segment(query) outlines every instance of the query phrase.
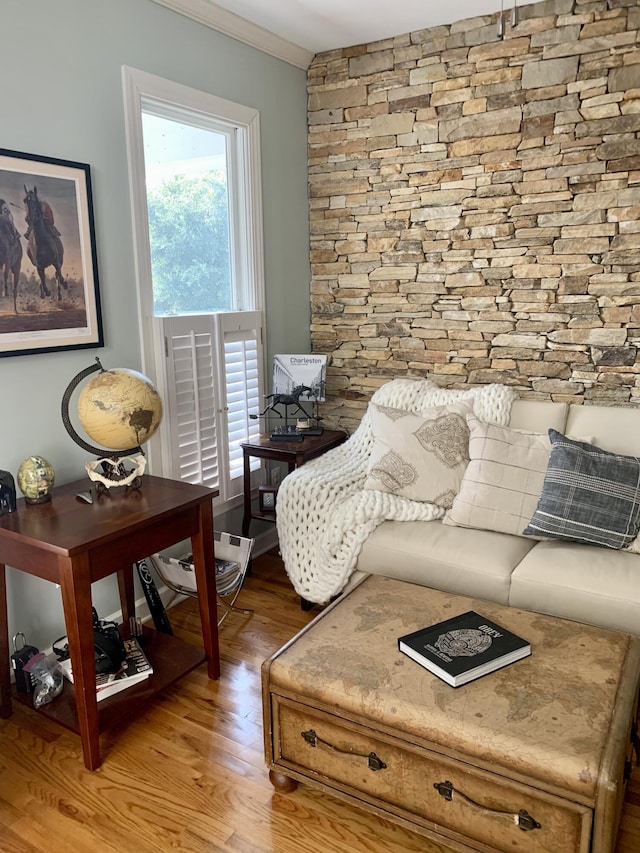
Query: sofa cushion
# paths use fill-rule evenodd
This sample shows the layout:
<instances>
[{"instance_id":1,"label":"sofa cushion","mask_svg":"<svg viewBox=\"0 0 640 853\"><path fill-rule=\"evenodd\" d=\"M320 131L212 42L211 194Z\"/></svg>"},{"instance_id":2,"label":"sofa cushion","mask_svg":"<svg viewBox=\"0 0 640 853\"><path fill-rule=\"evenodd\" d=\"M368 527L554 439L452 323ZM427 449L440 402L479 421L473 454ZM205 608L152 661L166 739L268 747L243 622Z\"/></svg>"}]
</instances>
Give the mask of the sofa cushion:
<instances>
[{"instance_id":1,"label":"sofa cushion","mask_svg":"<svg viewBox=\"0 0 640 853\"><path fill-rule=\"evenodd\" d=\"M594 443L604 446L609 451L625 455L640 456L640 410L637 405L625 407L617 406L570 405L567 420L566 429L558 429L562 433L574 436L595 435ZM554 424L549 424L550 427L557 428Z\"/></svg>"},{"instance_id":2,"label":"sofa cushion","mask_svg":"<svg viewBox=\"0 0 640 853\"><path fill-rule=\"evenodd\" d=\"M515 569L511 578L510 605L634 634L640 634L640 562L637 555L588 545L557 541L536 542Z\"/></svg>"},{"instance_id":3,"label":"sofa cushion","mask_svg":"<svg viewBox=\"0 0 640 853\"><path fill-rule=\"evenodd\" d=\"M536 543L532 540L481 530L447 527L437 520L426 522L384 522L368 538L361 550L356 568L361 571L392 577L454 593L484 598L506 604L508 600L511 572Z\"/></svg>"},{"instance_id":4,"label":"sofa cushion","mask_svg":"<svg viewBox=\"0 0 640 853\"><path fill-rule=\"evenodd\" d=\"M628 546L637 537L640 526L640 459L612 453L579 441L574 441L554 430L549 430L552 449L541 495L537 508L524 534L575 541L618 549Z\"/></svg>"},{"instance_id":5,"label":"sofa cushion","mask_svg":"<svg viewBox=\"0 0 640 853\"><path fill-rule=\"evenodd\" d=\"M512 402L508 427L547 434L549 428L556 429L561 432L574 432L566 429L567 418L569 408L568 404L548 401L532 400L519 398ZM585 434L582 432L574 434Z\"/></svg>"},{"instance_id":6,"label":"sofa cushion","mask_svg":"<svg viewBox=\"0 0 640 853\"><path fill-rule=\"evenodd\" d=\"M551 445L548 435L483 423L470 414L467 418L470 432L469 449L470 461L465 471L459 491L444 520L447 525L477 528L521 536L536 509L542 490L551 450Z\"/></svg>"},{"instance_id":7,"label":"sofa cushion","mask_svg":"<svg viewBox=\"0 0 640 853\"><path fill-rule=\"evenodd\" d=\"M469 431L465 416L472 411L471 401L426 409L421 416L406 410L370 404L370 415L374 440L364 488L387 492L410 500L433 503L442 507L449 507L460 485L468 460Z\"/></svg>"}]
</instances>

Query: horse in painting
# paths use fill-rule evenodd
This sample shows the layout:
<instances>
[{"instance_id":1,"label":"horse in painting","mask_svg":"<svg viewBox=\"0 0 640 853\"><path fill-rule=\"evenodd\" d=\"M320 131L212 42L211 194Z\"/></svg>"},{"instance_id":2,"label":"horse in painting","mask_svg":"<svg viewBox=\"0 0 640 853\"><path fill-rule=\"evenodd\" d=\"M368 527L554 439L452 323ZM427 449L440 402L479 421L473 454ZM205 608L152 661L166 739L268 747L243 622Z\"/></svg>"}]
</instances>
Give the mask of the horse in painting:
<instances>
[{"instance_id":1,"label":"horse in painting","mask_svg":"<svg viewBox=\"0 0 640 853\"><path fill-rule=\"evenodd\" d=\"M40 281L40 294L41 298L52 295L45 280L45 269L50 266L54 266L57 289L57 298L61 301L62 295L61 288L67 289L68 285L62 273L62 266L64 254L63 244L53 224L53 216L48 203L39 199L36 185L31 191L24 185L26 195L24 201L27 211L27 221L29 225L27 255L37 270Z\"/></svg>"},{"instance_id":2,"label":"horse in painting","mask_svg":"<svg viewBox=\"0 0 640 853\"><path fill-rule=\"evenodd\" d=\"M5 298L13 295L14 313L18 313L17 308L17 294L23 253L20 238L14 226L12 217L7 204L4 199L0 199L0 293ZM13 293L10 292L10 274L13 278Z\"/></svg>"}]
</instances>

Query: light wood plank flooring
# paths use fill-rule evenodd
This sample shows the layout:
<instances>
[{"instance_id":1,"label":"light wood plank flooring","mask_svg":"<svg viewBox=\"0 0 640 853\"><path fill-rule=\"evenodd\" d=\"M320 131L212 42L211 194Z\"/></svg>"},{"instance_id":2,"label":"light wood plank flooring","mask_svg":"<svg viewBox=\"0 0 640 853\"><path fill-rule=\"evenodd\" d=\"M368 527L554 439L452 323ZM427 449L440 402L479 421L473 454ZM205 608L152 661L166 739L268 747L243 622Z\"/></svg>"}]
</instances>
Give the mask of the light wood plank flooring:
<instances>
[{"instance_id":1,"label":"light wood plank flooring","mask_svg":"<svg viewBox=\"0 0 640 853\"><path fill-rule=\"evenodd\" d=\"M222 679L210 683L202 666L144 708L136 719L102 736L103 765L94 773L84 769L79 738L46 721L29 709L17 705L10 720L0 720L0 852L5 853L95 853L145 853L227 851L238 853L334 853L400 853L406 851L445 853L445 848L302 785L291 795L277 795L268 780L263 754L260 678L260 663L316 615L318 609L303 613L277 556L265 555L255 560L252 573L238 603L255 611L251 617L231 613L221 628ZM627 793L617 853L640 853L640 769L635 769ZM196 603L192 599L169 610L175 633L197 644L200 640Z\"/></svg>"}]
</instances>

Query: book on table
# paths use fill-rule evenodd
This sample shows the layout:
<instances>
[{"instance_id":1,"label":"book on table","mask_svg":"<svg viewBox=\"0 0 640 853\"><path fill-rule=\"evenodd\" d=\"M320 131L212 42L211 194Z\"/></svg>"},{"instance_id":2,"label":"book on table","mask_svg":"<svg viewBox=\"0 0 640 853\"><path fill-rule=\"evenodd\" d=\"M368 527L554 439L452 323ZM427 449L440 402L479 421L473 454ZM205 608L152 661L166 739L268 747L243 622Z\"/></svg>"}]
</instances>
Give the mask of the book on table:
<instances>
[{"instance_id":1,"label":"book on table","mask_svg":"<svg viewBox=\"0 0 640 853\"><path fill-rule=\"evenodd\" d=\"M117 673L101 673L96 675L96 697L99 701L147 679L153 672L153 668L143 651L137 639L132 638L123 640L126 652L126 657ZM60 662L63 674L72 684L74 680L70 658Z\"/></svg>"},{"instance_id":2,"label":"book on table","mask_svg":"<svg viewBox=\"0 0 640 853\"><path fill-rule=\"evenodd\" d=\"M531 646L527 641L474 611L469 611L398 638L399 650L453 687L460 686L519 660L531 654Z\"/></svg>"}]
</instances>

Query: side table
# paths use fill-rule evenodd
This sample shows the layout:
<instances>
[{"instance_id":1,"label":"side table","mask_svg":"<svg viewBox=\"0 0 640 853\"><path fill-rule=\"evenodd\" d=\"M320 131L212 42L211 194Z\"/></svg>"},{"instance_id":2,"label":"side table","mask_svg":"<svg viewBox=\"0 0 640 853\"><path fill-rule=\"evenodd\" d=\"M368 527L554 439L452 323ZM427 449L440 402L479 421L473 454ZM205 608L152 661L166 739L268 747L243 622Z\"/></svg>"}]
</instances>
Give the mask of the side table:
<instances>
[{"instance_id":1,"label":"side table","mask_svg":"<svg viewBox=\"0 0 640 853\"><path fill-rule=\"evenodd\" d=\"M291 441L271 440L269 436L263 435L254 441L242 443L244 470L244 511L242 527L242 535L247 537L252 519L259 519L276 522L276 510L257 510L252 508L251 488L250 456L287 463L289 473L306 462L343 443L348 436L344 431L324 429L321 435L307 436L301 441Z\"/></svg>"},{"instance_id":2,"label":"side table","mask_svg":"<svg viewBox=\"0 0 640 853\"><path fill-rule=\"evenodd\" d=\"M212 501L216 493L207 487L145 475L140 490L113 489L95 498L91 505L77 500L76 493L87 489L86 479L55 488L51 503L28 505L20 498L16 512L0 516L0 716L7 718L12 712L10 682L6 579L6 565L60 585L69 647L74 675L74 690L65 685L64 693L38 711L81 735L85 766L92 770L100 765L99 731L143 706L147 699L207 659L209 677L216 680L220 674L216 600ZM91 583L116 572L125 627L134 613L133 563L185 538L190 538L197 583L204 651L166 634L145 629L145 650L155 670L150 678L100 702L100 708L96 702ZM29 694L16 694L16 698L32 705Z\"/></svg>"}]
</instances>

